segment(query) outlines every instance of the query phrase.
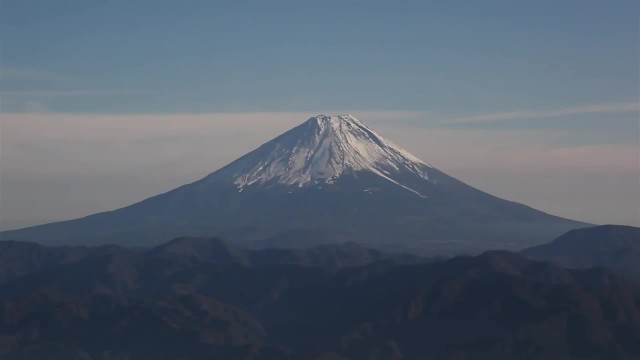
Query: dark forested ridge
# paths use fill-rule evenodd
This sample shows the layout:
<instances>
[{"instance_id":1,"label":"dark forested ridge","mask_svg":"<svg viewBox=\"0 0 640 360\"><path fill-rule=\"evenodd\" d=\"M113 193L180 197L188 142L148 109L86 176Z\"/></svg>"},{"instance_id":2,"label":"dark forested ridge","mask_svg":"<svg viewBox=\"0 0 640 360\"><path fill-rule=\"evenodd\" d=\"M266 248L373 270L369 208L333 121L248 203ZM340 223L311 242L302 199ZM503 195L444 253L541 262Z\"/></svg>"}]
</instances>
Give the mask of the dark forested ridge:
<instances>
[{"instance_id":1,"label":"dark forested ridge","mask_svg":"<svg viewBox=\"0 0 640 360\"><path fill-rule=\"evenodd\" d=\"M330 245L304 250L241 250L215 239L182 238L151 249L99 248L49 248L27 243L1 243L0 324L0 359L407 359L476 359L499 358L628 359L640 357L640 289L634 284L603 269L569 270L553 263L533 261L511 252L494 251L477 256L434 260L405 255L391 255L352 244Z\"/></svg>"},{"instance_id":2,"label":"dark forested ridge","mask_svg":"<svg viewBox=\"0 0 640 360\"><path fill-rule=\"evenodd\" d=\"M529 248L522 251L523 255L534 259L554 261L572 268L585 268L599 266L610 268L626 275L640 277L640 228L631 226L613 225L598 226L573 230L561 236L550 243Z\"/></svg>"}]
</instances>

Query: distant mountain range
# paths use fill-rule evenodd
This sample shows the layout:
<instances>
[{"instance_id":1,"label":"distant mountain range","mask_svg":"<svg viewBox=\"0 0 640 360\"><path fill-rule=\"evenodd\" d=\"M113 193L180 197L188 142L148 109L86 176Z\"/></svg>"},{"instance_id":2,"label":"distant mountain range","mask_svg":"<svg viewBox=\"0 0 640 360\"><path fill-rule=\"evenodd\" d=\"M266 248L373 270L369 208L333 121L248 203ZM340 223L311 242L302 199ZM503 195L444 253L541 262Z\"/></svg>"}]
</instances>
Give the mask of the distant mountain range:
<instances>
[{"instance_id":1,"label":"distant mountain range","mask_svg":"<svg viewBox=\"0 0 640 360\"><path fill-rule=\"evenodd\" d=\"M92 260L108 256L131 258L140 257L147 257L160 260L165 259L187 264L210 263L256 267L265 267L283 265L310 267L336 268L361 266L378 261L387 261L399 264L410 264L434 261L438 258L427 258L406 253L400 254L391 254L363 247L355 243L329 244L302 249L271 248L267 249L243 249L232 246L216 238L182 238L175 239L151 249L137 248L132 249L113 245L107 245L95 247L71 246L49 247L34 243L11 241L0 241L0 283L33 273L44 272L62 265Z\"/></svg>"},{"instance_id":2,"label":"distant mountain range","mask_svg":"<svg viewBox=\"0 0 640 360\"><path fill-rule=\"evenodd\" d=\"M390 254L352 244L325 245L307 249L275 249L243 250L216 239L182 238L149 249L112 246L90 247L47 247L30 243L0 241L0 359L82 360L267 359L311 360L344 359L633 359L640 358L640 288L637 282L620 277L603 268L567 269L556 263L535 261L507 251L491 251L475 257L461 256L446 260ZM634 230L598 227L584 232L618 234ZM637 232L630 232L629 242L638 241Z\"/></svg>"},{"instance_id":3,"label":"distant mountain range","mask_svg":"<svg viewBox=\"0 0 640 360\"><path fill-rule=\"evenodd\" d=\"M226 166L200 180L120 209L71 220L0 233L0 239L30 241L48 244L89 245L112 243L133 246L147 246L182 236L205 237L222 237L242 246L261 247L307 247L316 244L353 241L377 248L433 254L475 253L490 249L518 249L550 241L566 231L587 225L547 214L524 205L504 200L475 189L429 165L384 138L350 115L329 116L319 115L288 131Z\"/></svg>"},{"instance_id":4,"label":"distant mountain range","mask_svg":"<svg viewBox=\"0 0 640 360\"><path fill-rule=\"evenodd\" d=\"M611 225L605 225L574 230L567 233L550 243L529 248L522 251L523 255L534 259L554 261L572 268L585 268L599 266L610 268L628 275L640 277L640 228L631 226Z\"/></svg>"}]
</instances>

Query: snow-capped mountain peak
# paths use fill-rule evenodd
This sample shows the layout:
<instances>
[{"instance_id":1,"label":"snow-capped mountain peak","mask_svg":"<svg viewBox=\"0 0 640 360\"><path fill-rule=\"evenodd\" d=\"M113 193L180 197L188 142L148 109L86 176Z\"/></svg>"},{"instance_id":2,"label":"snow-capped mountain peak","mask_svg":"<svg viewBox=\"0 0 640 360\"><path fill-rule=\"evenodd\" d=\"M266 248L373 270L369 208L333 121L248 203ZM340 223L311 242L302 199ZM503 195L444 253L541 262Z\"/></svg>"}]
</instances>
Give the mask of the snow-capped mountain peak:
<instances>
[{"instance_id":1,"label":"snow-capped mountain peak","mask_svg":"<svg viewBox=\"0 0 640 360\"><path fill-rule=\"evenodd\" d=\"M394 175L409 173L429 182L429 166L416 157L392 143L364 125L352 115L317 115L269 142L220 170L225 174L232 176L233 183L240 189L255 184L269 184L274 183L300 187L321 184L332 184L344 175L365 172L373 173L422 196L423 195L409 187Z\"/></svg>"},{"instance_id":2,"label":"snow-capped mountain peak","mask_svg":"<svg viewBox=\"0 0 640 360\"><path fill-rule=\"evenodd\" d=\"M317 115L204 178L122 208L77 219L0 233L3 238L36 242L45 239L52 244L113 243L115 238L120 244L145 246L181 236L222 236L245 246L306 247L321 243L335 243L350 240L387 248L394 247L400 251L415 249L475 252L501 246L507 249L543 242L584 224L562 219L482 192L426 164L382 137L350 115L327 116Z\"/></svg>"}]
</instances>

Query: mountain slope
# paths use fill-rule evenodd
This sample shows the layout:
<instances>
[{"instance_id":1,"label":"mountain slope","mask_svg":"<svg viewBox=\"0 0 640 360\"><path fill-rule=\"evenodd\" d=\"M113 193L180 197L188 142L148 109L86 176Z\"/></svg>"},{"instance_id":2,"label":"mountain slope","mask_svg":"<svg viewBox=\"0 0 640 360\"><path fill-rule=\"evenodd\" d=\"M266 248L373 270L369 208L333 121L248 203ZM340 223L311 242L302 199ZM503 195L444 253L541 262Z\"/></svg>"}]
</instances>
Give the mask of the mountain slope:
<instances>
[{"instance_id":1,"label":"mountain slope","mask_svg":"<svg viewBox=\"0 0 640 360\"><path fill-rule=\"evenodd\" d=\"M181 241L164 248L124 256L120 254L97 254L76 262L63 264L8 281L0 286L0 359L196 359L418 359L428 358L447 359L633 359L640 356L640 289L603 269L567 270L556 264L533 261L509 252L488 252L476 257L466 256L428 264L400 265L387 262L375 262L362 267L340 269L284 265L254 268L230 263L184 261L185 248L219 249L219 243Z\"/></svg>"},{"instance_id":2,"label":"mountain slope","mask_svg":"<svg viewBox=\"0 0 640 360\"><path fill-rule=\"evenodd\" d=\"M301 187L310 185L331 184L343 176L366 172L372 173L420 196L425 197L397 176L403 173L429 181L427 169L431 167L385 139L365 126L353 117L348 115L330 116L319 115L313 118L226 167L219 173L215 173L212 178L228 175L239 189L255 184L280 184Z\"/></svg>"},{"instance_id":3,"label":"mountain slope","mask_svg":"<svg viewBox=\"0 0 640 360\"><path fill-rule=\"evenodd\" d=\"M351 116L320 116L312 118L217 171L200 180L118 210L92 215L84 218L0 233L0 239L26 240L58 244L76 244L117 243L135 245L146 245L163 242L180 236L218 236L244 245L302 247L320 243L354 241L376 247L437 253L475 252L495 248L517 249L549 241L563 233L584 224L556 217L514 202L506 201L473 188L426 164L382 137Z\"/></svg>"},{"instance_id":4,"label":"mountain slope","mask_svg":"<svg viewBox=\"0 0 640 360\"><path fill-rule=\"evenodd\" d=\"M117 264L111 270L126 269L118 266L142 258L160 263L175 262L179 265L216 264L235 265L255 268L285 265L292 265L304 267L320 267L330 269L361 266L379 261L384 261L396 264L410 264L423 263L440 260L435 258L426 258L409 254L392 254L364 247L354 243L330 244L301 249L270 248L264 249L243 249L232 246L216 238L190 238L182 237L152 248L139 248L133 249L115 246L84 247L76 246L66 246L50 247L28 242L0 241L0 284L22 277L37 273L47 274L48 270L78 263L85 263L91 268L96 262ZM76 273L82 278L87 272L87 268ZM136 273L129 268L130 275Z\"/></svg>"},{"instance_id":5,"label":"mountain slope","mask_svg":"<svg viewBox=\"0 0 640 360\"><path fill-rule=\"evenodd\" d=\"M556 261L566 266L576 268L585 268L597 266L601 266L617 270L621 272L637 276L640 276L640 228L631 226L613 225L605 225L574 230L567 233L550 243L529 248L522 251L523 255L535 259Z\"/></svg>"},{"instance_id":6,"label":"mountain slope","mask_svg":"<svg viewBox=\"0 0 640 360\"><path fill-rule=\"evenodd\" d=\"M116 246L84 247L79 246L67 247L47 247L34 243L10 241L0 241L0 283L13 278L55 267L62 264L76 262L91 256L131 252L130 250Z\"/></svg>"},{"instance_id":7,"label":"mountain slope","mask_svg":"<svg viewBox=\"0 0 640 360\"><path fill-rule=\"evenodd\" d=\"M274 248L254 249L241 249L214 238L179 238L149 250L148 254L152 256L171 259L179 258L193 263L202 262L209 262L225 264L234 264L252 267L257 267L283 265L293 265L309 267L337 268L362 266L371 263L384 260L400 264L408 264L428 262L438 260L425 258L407 253L399 254L387 253L361 246L355 243L329 244L299 249Z\"/></svg>"}]
</instances>

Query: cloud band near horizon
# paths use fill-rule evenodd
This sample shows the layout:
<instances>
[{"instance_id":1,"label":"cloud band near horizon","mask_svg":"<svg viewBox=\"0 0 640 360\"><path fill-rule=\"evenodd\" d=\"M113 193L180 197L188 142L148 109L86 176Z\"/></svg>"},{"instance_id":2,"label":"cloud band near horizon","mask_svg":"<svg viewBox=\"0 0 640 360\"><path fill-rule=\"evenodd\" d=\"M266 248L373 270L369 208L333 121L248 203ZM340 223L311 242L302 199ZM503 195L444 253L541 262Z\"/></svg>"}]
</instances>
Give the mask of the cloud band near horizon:
<instances>
[{"instance_id":1,"label":"cloud band near horizon","mask_svg":"<svg viewBox=\"0 0 640 360\"><path fill-rule=\"evenodd\" d=\"M552 110L540 111L534 111L526 110L507 112L502 112L474 115L446 120L447 123L462 124L469 123L496 121L503 121L519 119L526 119L549 118L559 117L584 114L605 113L631 113L640 111L640 102L629 102L627 103L593 104Z\"/></svg>"}]
</instances>

